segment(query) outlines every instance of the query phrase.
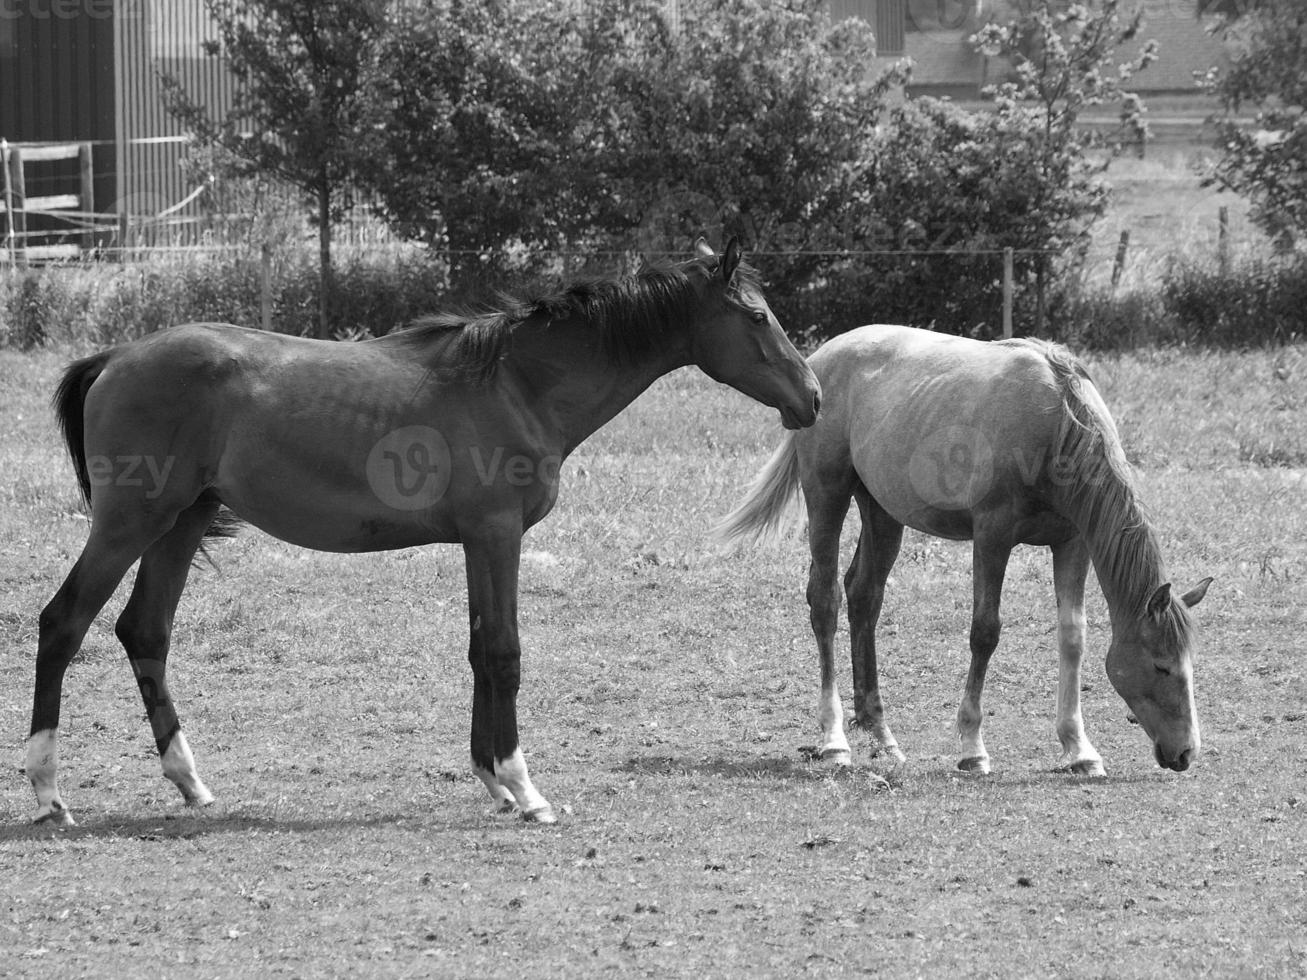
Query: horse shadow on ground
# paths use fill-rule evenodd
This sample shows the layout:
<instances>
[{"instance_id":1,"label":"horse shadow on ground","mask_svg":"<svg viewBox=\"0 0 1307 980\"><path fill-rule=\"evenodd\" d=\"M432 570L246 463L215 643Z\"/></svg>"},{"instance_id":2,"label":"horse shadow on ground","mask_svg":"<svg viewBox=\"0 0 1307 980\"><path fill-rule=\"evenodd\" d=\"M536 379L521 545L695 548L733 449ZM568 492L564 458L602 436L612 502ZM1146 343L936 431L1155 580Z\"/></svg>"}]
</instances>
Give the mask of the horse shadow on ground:
<instances>
[{"instance_id":1,"label":"horse shadow on ground","mask_svg":"<svg viewBox=\"0 0 1307 980\"><path fill-rule=\"evenodd\" d=\"M650 777L687 776L746 781L820 782L835 779L883 781L893 790L911 783L926 784L954 781L998 789L1046 789L1053 787L1076 786L1087 790L1132 784L1149 784L1197 777L1134 767L1100 777L1081 776L1053 768L1025 767L1002 768L988 774L975 774L958 770L951 758L929 756L898 763L855 754L853 765L839 766L817 759L811 747L801 746L794 754L743 758L669 756L664 754L633 756L613 767L613 772Z\"/></svg>"},{"instance_id":2,"label":"horse shadow on ground","mask_svg":"<svg viewBox=\"0 0 1307 980\"><path fill-rule=\"evenodd\" d=\"M804 746L793 754L741 758L672 756L661 754L630 757L613 767L613 771L626 774L648 776L694 776L755 782L768 780L817 782L840 777L856 777L891 769L890 766L874 767L863 764L836 766L817 759L812 747Z\"/></svg>"},{"instance_id":3,"label":"horse shadow on ground","mask_svg":"<svg viewBox=\"0 0 1307 980\"><path fill-rule=\"evenodd\" d=\"M435 830L452 831L485 829L487 813L452 812L447 815L426 812L347 814L332 815L315 818L261 816L217 810L194 813L171 813L136 816L109 813L101 816L86 813L74 827L62 827L18 821L0 825L0 843L47 840L75 841L82 840L138 840L150 842L168 842L226 835L332 833L347 829L364 832L384 830L426 834ZM517 820L516 814L492 814L493 819Z\"/></svg>"}]
</instances>

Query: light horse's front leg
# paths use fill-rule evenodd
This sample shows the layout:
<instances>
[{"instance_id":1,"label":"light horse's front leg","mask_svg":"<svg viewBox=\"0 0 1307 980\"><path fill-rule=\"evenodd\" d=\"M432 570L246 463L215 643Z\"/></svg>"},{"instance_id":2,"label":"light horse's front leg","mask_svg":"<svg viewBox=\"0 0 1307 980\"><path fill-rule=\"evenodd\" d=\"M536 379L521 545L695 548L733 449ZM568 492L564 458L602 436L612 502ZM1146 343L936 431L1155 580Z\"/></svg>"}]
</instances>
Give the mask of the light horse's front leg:
<instances>
[{"instance_id":1,"label":"light horse's front leg","mask_svg":"<svg viewBox=\"0 0 1307 980\"><path fill-rule=\"evenodd\" d=\"M1070 541L1052 547L1054 583L1058 613L1059 670L1056 719L1056 732L1063 749L1056 769L1091 776L1105 776L1102 758L1086 736L1080 703L1081 665L1085 642L1086 625L1084 609L1084 590L1090 559L1082 537L1077 536Z\"/></svg>"},{"instance_id":2,"label":"light horse's front leg","mask_svg":"<svg viewBox=\"0 0 1307 980\"><path fill-rule=\"evenodd\" d=\"M520 684L520 650L517 619L517 593L522 531L520 520L488 516L464 540L469 596L470 638L469 657L475 680L470 744L473 770L502 809L518 809L525 820L543 823L556 822L555 810L533 785L518 740L516 700Z\"/></svg>"}]
</instances>

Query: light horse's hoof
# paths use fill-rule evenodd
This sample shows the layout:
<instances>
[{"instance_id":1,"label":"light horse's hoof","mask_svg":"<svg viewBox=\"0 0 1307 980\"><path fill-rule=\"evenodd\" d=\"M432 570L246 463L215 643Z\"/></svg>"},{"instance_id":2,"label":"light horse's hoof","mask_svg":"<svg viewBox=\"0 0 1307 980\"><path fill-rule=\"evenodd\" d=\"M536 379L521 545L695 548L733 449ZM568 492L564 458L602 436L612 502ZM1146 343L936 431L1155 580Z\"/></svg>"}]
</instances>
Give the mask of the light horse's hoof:
<instances>
[{"instance_id":1,"label":"light horse's hoof","mask_svg":"<svg viewBox=\"0 0 1307 980\"><path fill-rule=\"evenodd\" d=\"M847 748L830 748L814 752L814 759L831 766L843 768L852 766L852 759L851 750Z\"/></svg>"},{"instance_id":2,"label":"light horse's hoof","mask_svg":"<svg viewBox=\"0 0 1307 980\"><path fill-rule=\"evenodd\" d=\"M880 745L871 752L872 758L883 758L889 760L896 765L906 763L906 757L897 744L892 743Z\"/></svg>"},{"instance_id":3,"label":"light horse's hoof","mask_svg":"<svg viewBox=\"0 0 1307 980\"><path fill-rule=\"evenodd\" d=\"M557 822L558 818L552 806L548 804L531 810L522 811L521 817L525 822L543 824L553 824Z\"/></svg>"},{"instance_id":4,"label":"light horse's hoof","mask_svg":"<svg viewBox=\"0 0 1307 980\"><path fill-rule=\"evenodd\" d=\"M1062 770L1076 775L1097 778L1106 778L1106 773L1102 761L1098 759L1088 759L1074 762Z\"/></svg>"},{"instance_id":5,"label":"light horse's hoof","mask_svg":"<svg viewBox=\"0 0 1307 980\"><path fill-rule=\"evenodd\" d=\"M32 819L33 825L46 825L54 827L71 827L77 825L68 809L61 804L46 804L39 809Z\"/></svg>"},{"instance_id":6,"label":"light horse's hoof","mask_svg":"<svg viewBox=\"0 0 1307 980\"><path fill-rule=\"evenodd\" d=\"M958 770L976 775L988 775L991 771L989 758L984 756L965 758L959 761L957 765Z\"/></svg>"}]
</instances>

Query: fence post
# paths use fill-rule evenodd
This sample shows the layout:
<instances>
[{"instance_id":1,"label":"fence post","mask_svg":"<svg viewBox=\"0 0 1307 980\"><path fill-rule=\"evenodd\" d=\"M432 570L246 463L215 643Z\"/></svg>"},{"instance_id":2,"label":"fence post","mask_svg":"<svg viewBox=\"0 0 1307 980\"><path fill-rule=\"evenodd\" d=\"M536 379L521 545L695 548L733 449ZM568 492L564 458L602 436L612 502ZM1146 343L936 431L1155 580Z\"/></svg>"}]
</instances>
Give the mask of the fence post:
<instances>
[{"instance_id":1,"label":"fence post","mask_svg":"<svg viewBox=\"0 0 1307 980\"><path fill-rule=\"evenodd\" d=\"M272 271L272 247L265 234L261 249L261 294L260 298L261 314L261 327L266 332L272 332L272 318L271 314L272 306L271 287Z\"/></svg>"},{"instance_id":2,"label":"fence post","mask_svg":"<svg viewBox=\"0 0 1307 980\"><path fill-rule=\"evenodd\" d=\"M5 175L6 212L8 219L11 261L15 268L26 268L26 223L25 202L26 198L22 152L19 147L9 145L7 155L8 159Z\"/></svg>"},{"instance_id":3,"label":"fence post","mask_svg":"<svg viewBox=\"0 0 1307 980\"><path fill-rule=\"evenodd\" d=\"M1111 291L1115 292L1123 273L1127 255L1130 238L1130 229L1123 229L1120 235L1111 276Z\"/></svg>"},{"instance_id":4,"label":"fence post","mask_svg":"<svg viewBox=\"0 0 1307 980\"><path fill-rule=\"evenodd\" d=\"M79 145L78 159L79 163L80 193L81 211L88 213L95 213L92 153L91 143L84 142ZM82 248L88 251L94 247L94 236L93 219L83 219L88 221L88 227L82 238Z\"/></svg>"},{"instance_id":5,"label":"fence post","mask_svg":"<svg viewBox=\"0 0 1307 980\"><path fill-rule=\"evenodd\" d=\"M1218 212L1218 260L1221 277L1228 275L1229 261L1229 212L1227 206L1222 205Z\"/></svg>"},{"instance_id":6,"label":"fence post","mask_svg":"<svg viewBox=\"0 0 1307 980\"><path fill-rule=\"evenodd\" d=\"M1009 340L1013 335L1013 329L1014 257L1013 247L1005 247L1003 251L1003 337Z\"/></svg>"},{"instance_id":7,"label":"fence post","mask_svg":"<svg viewBox=\"0 0 1307 980\"><path fill-rule=\"evenodd\" d=\"M10 148L7 139L0 138L0 173L3 179L3 200L5 208L5 245L11 268L15 260L13 231L12 190L8 167Z\"/></svg>"}]
</instances>

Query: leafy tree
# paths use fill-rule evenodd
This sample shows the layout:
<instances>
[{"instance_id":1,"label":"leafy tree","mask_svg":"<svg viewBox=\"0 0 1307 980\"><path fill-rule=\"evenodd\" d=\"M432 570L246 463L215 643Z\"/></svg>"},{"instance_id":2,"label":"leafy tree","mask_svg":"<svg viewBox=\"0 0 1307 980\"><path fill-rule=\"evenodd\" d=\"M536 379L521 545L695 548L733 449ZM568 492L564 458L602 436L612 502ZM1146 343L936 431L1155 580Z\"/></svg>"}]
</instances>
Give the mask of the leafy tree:
<instances>
[{"instance_id":1,"label":"leafy tree","mask_svg":"<svg viewBox=\"0 0 1307 980\"><path fill-rule=\"evenodd\" d=\"M594 77L595 66L616 54L584 16L583 6L487 0L447 0L435 3L403 5L381 51L377 96L383 114L377 155L363 176L379 198L381 211L397 232L448 252L454 276L466 278L504 263L515 246L531 250L563 248L576 229L575 201L594 186L596 176L588 161L589 134L602 88Z\"/></svg>"},{"instance_id":2,"label":"leafy tree","mask_svg":"<svg viewBox=\"0 0 1307 980\"><path fill-rule=\"evenodd\" d=\"M657 252L680 248L700 231L743 234L750 245L797 244L831 186L854 164L883 106L886 84L868 73L874 41L860 21L832 29L819 0L682 0L680 30L668 20L664 0L595 0L586 4L448 1L409 9L380 59L390 75L380 97L386 112L384 147L372 179L390 222L404 233L452 251L470 273L506 259L513 247Z\"/></svg>"},{"instance_id":3,"label":"leafy tree","mask_svg":"<svg viewBox=\"0 0 1307 980\"><path fill-rule=\"evenodd\" d=\"M1239 4L1238 17L1227 21L1226 34L1231 61L1227 70L1212 70L1204 80L1205 87L1220 99L1226 116L1219 124L1218 146L1223 154L1206 180L1244 195L1252 202L1251 217L1263 230L1284 244L1307 232L1307 7L1297 0L1264 0L1254 7ZM1241 123L1233 117L1247 105L1258 110L1251 123Z\"/></svg>"},{"instance_id":4,"label":"leafy tree","mask_svg":"<svg viewBox=\"0 0 1307 980\"><path fill-rule=\"evenodd\" d=\"M200 140L220 145L238 161L246 172L284 180L312 197L318 227L320 276L318 334L326 337L331 317L333 285L330 230L342 211L342 192L365 151L373 117L367 78L376 46L385 29L384 5L376 0L205 0L207 9L219 27L222 43L209 46L209 55L223 55L239 84L236 102L223 119L213 119L207 108L194 101L176 78L164 76L166 103Z\"/></svg>"},{"instance_id":5,"label":"leafy tree","mask_svg":"<svg viewBox=\"0 0 1307 980\"><path fill-rule=\"evenodd\" d=\"M1011 77L986 91L1000 113L1012 119L1023 118L1039 154L1028 204L1030 218L1027 239L1042 240L1046 255L1037 256L1033 264L1041 301L1052 255L1075 252L1087 244L1089 228L1107 207L1106 188L1098 178L1110 163L1112 152L1101 154L1097 162L1088 151L1096 148L1119 152L1123 142L1143 140L1148 135L1142 99L1125 88L1132 77L1157 59L1157 43L1148 40L1126 61L1119 60L1120 49L1136 41L1142 24L1142 6L1131 16L1123 16L1121 0L1069 4L1063 0L1027 0L1018 17L1007 23L987 23L972 40L984 55L1005 58L1011 65ZM1111 103L1119 104L1121 127L1115 142L1078 125L1084 109ZM1041 327L1045 315L1041 305L1035 319Z\"/></svg>"}]
</instances>

